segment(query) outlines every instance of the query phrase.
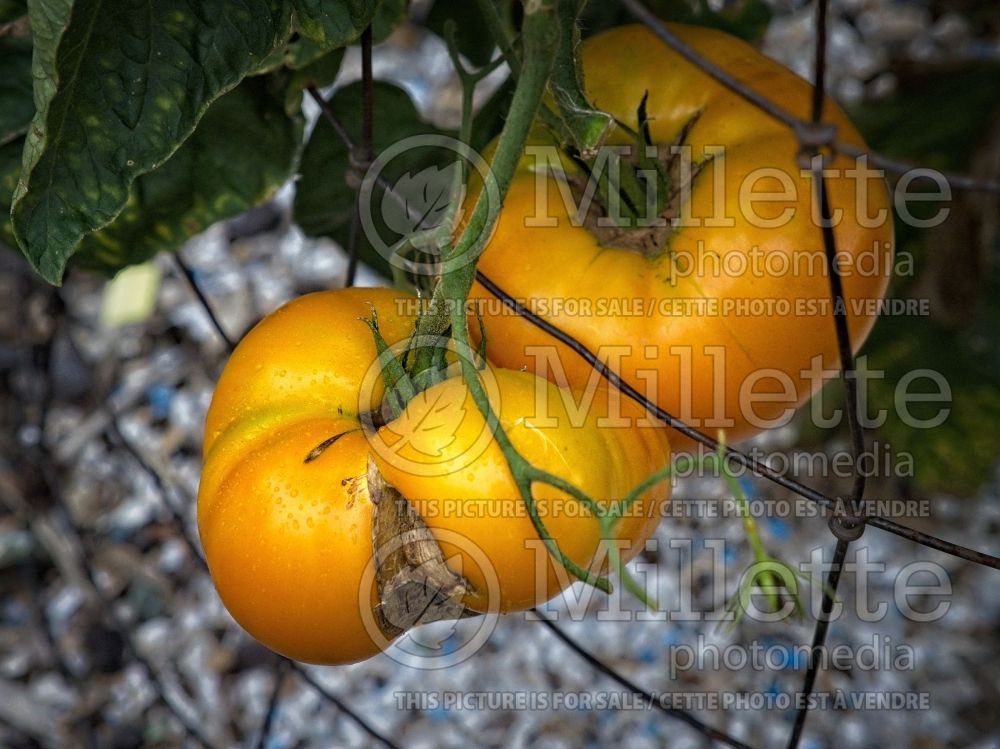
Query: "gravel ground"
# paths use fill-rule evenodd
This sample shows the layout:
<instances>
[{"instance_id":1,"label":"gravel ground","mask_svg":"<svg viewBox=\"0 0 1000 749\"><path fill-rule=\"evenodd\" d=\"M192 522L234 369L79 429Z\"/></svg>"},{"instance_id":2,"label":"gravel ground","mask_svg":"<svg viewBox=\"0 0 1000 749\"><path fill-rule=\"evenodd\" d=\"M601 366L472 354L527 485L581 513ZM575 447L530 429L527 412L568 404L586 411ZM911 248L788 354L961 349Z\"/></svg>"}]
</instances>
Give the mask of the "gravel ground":
<instances>
[{"instance_id":1,"label":"gravel ground","mask_svg":"<svg viewBox=\"0 0 1000 749\"><path fill-rule=\"evenodd\" d=\"M386 653L354 667L282 669L273 655L242 632L221 605L199 561L194 518L203 418L227 349L171 256L154 262L161 276L154 313L143 322L112 328L102 322L103 281L75 273L58 292L41 285L10 253L0 253L0 447L0 747L253 745L270 719L263 746L367 746L375 741L343 710L345 706L402 746L695 747L711 745L698 732L636 700L569 650L542 624L522 615L429 625ZM1000 589L995 572L869 528L847 557L877 566L867 575L846 574L839 591L846 612L830 626L829 644L845 646L851 657L821 673L816 688L826 703L811 711L802 747L1000 747L1000 678L994 666L1000 649ZM751 555L720 479L681 479L673 495L705 499L663 521L654 548L632 567L653 585L670 621L648 620L630 600L572 590L544 608L563 630L616 671L657 694L666 693L701 719L755 746L783 746L795 708L782 702L799 690L815 617L789 624L750 621L722 629L704 616L734 592ZM344 253L332 243L307 240L286 224L291 187L266 208L214 228L183 247L182 256L232 338L284 301L304 292L338 285L346 267ZM974 548L996 552L1000 535L1000 472L974 497L903 495L892 481L875 482L868 496L908 498L906 523ZM838 44L864 46L833 79L840 92L877 84L879 62L905 38L917 51L957 30L910 11L888 13L889 4L850 4L854 17L875 14L869 25L854 22ZM803 517L763 511L757 520L768 551L794 563L832 556L833 540L823 517ZM801 11L775 22L767 44L798 64L809 33ZM933 622L901 616L898 587L911 577L926 586L938 575L952 590L908 599L920 612L948 606ZM442 84L440 65L427 63L430 74L411 89L426 111L443 121L454 100L421 95L421 86ZM758 507L778 510L791 496L761 480L742 480ZM762 449L788 452L798 439L790 427L757 443ZM889 603L886 614L869 622L855 611L867 585L868 601ZM909 710L852 701L899 694ZM485 626L493 631L473 654L464 647ZM830 494L846 488L812 481ZM807 601L819 586L804 581ZM357 63L348 55L345 78Z\"/></svg>"}]
</instances>

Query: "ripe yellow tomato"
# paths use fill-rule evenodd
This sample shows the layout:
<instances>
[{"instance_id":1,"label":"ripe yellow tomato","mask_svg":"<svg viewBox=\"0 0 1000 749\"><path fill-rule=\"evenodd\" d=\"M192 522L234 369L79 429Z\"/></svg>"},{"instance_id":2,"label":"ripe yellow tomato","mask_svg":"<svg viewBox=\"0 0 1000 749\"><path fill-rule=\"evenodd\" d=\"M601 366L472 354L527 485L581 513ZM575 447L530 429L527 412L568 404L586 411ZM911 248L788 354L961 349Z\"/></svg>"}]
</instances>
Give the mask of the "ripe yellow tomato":
<instances>
[{"instance_id":1,"label":"ripe yellow tomato","mask_svg":"<svg viewBox=\"0 0 1000 749\"><path fill-rule=\"evenodd\" d=\"M642 26L626 26L595 35L581 46L585 87L593 103L636 132L641 130L637 112L645 95L650 139L662 156L682 143L671 169L670 227L640 239L593 231L593 222L582 226L560 189L580 176L565 159L553 172L542 168L537 147L552 143L539 134L527 150L478 268L492 282L601 356L623 379L665 410L709 434L723 428L731 442L783 421L840 368L828 278L812 180L797 161L799 147L794 133L690 64ZM827 184L852 344L857 350L874 324L875 314L864 301L883 297L891 270L893 233L889 198L884 180L841 155L828 165ZM523 318L507 314L488 290L478 283L472 292L486 321L488 355L498 366L527 369L561 383L582 386L594 376L584 359ZM741 41L715 30L675 25L670 28L691 47L796 116L809 119L812 86ZM825 119L836 124L840 140L863 147L862 139L835 103L826 101ZM633 137L621 126L613 133L608 145L630 144ZM674 448L692 446L674 435ZM694 177L686 178L684 158Z\"/></svg>"},{"instance_id":2,"label":"ripe yellow tomato","mask_svg":"<svg viewBox=\"0 0 1000 749\"><path fill-rule=\"evenodd\" d=\"M296 300L264 319L241 341L220 378L206 421L203 475L199 492L198 523L212 578L227 609L256 639L291 658L318 663L346 663L369 657L384 647L394 635L382 632L373 613L380 600L374 573L373 503L368 471L374 461L384 480L413 505L439 544L446 565L470 583L462 604L474 611L511 611L542 603L574 580L554 567L528 517L503 454L460 377L449 377L416 396L398 417L376 430L370 412L378 408L383 394L372 333L362 319L377 310L380 332L389 344L406 341L413 330L414 299L387 290L360 289L312 294ZM535 465L576 484L602 504L624 497L632 487L670 460L665 431L646 422L639 408L603 388L575 396L534 375L486 367L481 374L493 406L516 447ZM604 567L597 520L563 493L538 485L534 490L542 520L565 554L582 566ZM625 559L634 555L654 529L667 489L661 486L642 497L616 526L614 536Z\"/></svg>"}]
</instances>

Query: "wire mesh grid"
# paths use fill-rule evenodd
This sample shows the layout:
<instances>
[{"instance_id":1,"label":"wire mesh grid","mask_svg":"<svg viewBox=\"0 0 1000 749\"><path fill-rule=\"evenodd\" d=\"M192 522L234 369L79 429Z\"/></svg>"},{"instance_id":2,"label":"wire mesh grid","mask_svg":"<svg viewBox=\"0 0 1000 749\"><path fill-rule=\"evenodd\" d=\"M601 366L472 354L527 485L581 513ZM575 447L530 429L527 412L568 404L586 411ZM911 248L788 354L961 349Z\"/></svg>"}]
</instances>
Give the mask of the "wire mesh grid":
<instances>
[{"instance_id":1,"label":"wire mesh grid","mask_svg":"<svg viewBox=\"0 0 1000 749\"><path fill-rule=\"evenodd\" d=\"M216 725L206 726L195 703L220 704L220 698L188 672L157 661L155 644L163 632L135 627L135 612L143 608L142 585L119 579L131 561L123 543L117 547L118 559L100 558L94 541L101 527L81 528L79 502L94 501L94 497L66 497L57 466L69 455L118 449L137 465L148 482L145 490L160 499L163 522L152 525L152 535L177 533L183 552L166 543L159 553L162 569L178 571L176 559L187 559L204 572L205 566L193 529L193 497L197 484L198 456L183 453L179 464L166 464L142 440L132 417L141 402L151 400L142 417L156 421L155 389L198 380L204 394L234 338L195 270L178 254L176 271L225 345L216 349L217 358L199 371L168 356L155 364L155 383L147 370L132 383L129 379L84 421L84 429L50 446L40 435L54 398L77 391L82 385L69 381L20 383L30 395L7 420L22 424L16 459L0 460L0 495L10 511L27 522L60 574L73 584L84 600L34 601L24 615L34 618L59 673L79 686L81 667L62 651L48 622L54 606L87 607L92 670L112 672L128 660L147 673L152 692L137 696L126 681L108 693L123 702L136 698L161 707L170 723L180 725L181 742L220 747L240 740L258 746L276 745L273 737L291 680L309 685L315 697L337 708L332 721L347 723L350 741L395 746L421 743L404 741L371 708L351 705L351 674L331 679L320 671L247 646L241 656L259 665L257 681L240 685L252 693L254 709ZM755 475L826 509L834 552L822 592L822 614L815 623L797 694L808 697L815 688L834 599L850 546L868 526L982 567L1000 569L1000 557L864 511L865 477L857 475L848 497L833 497L779 473L751 455L726 446L728 457ZM534 618L565 650L670 721L682 723L708 743L738 747L755 745L702 719L695 710L676 707L595 652L599 645L571 634L546 611L534 611ZM817 4L816 89L812 122L800 122L760 99L682 45L637 0L621 0L636 18L706 71L794 129L807 156L827 147L850 150L823 137L822 114L827 2ZM42 290L17 274L20 296L30 301L19 313L19 325L31 331L26 353L37 372L67 372L67 326L80 311L68 309L61 293ZM80 727L95 745L107 745L93 723L96 713L83 710L68 721L53 721L45 712L15 709L22 696L8 691L0 718L41 743L71 745ZM668 424L715 451L716 440L689 427L645 399L578 342L523 307L481 272L477 280L506 305L578 352L610 382ZM848 374L855 368L844 313L832 315L840 346L852 448L855 459L865 450L864 435L856 421L857 397ZM805 699L798 704L790 727L781 726L784 736L771 743L799 747L809 710L815 703ZM339 127L361 168L372 160L370 131L377 125L367 107L364 142L354 144ZM842 299L832 230L823 234L834 300ZM996 191L998 185L954 174L953 185ZM365 85L371 86L371 41L367 33L362 40ZM196 599L215 598L204 573L188 594ZM358 269L356 241L351 246L347 274L351 281ZM908 167L873 155L873 163L894 172ZM338 115L312 90L326 118L336 125ZM183 339L184 320L173 320L165 333ZM822 175L816 175L817 199L828 215ZM226 614L215 601L215 627ZM101 477L99 471L88 488L95 491ZM205 404L188 403L191 415ZM149 735L134 740L145 744Z\"/></svg>"}]
</instances>

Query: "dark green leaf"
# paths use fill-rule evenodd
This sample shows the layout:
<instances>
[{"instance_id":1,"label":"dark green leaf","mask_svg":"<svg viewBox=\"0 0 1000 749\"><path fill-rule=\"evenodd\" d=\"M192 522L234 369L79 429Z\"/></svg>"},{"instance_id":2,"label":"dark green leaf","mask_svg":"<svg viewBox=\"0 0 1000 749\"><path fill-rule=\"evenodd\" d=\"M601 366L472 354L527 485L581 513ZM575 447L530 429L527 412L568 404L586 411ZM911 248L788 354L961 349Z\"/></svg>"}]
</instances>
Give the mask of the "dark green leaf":
<instances>
[{"instance_id":1,"label":"dark green leaf","mask_svg":"<svg viewBox=\"0 0 1000 749\"><path fill-rule=\"evenodd\" d=\"M335 50L356 42L362 31L371 23L373 40L377 42L386 38L405 17L408 4L407 0L291 0L295 11L296 27L303 35L319 45L322 50Z\"/></svg>"},{"instance_id":2,"label":"dark green leaf","mask_svg":"<svg viewBox=\"0 0 1000 749\"><path fill-rule=\"evenodd\" d=\"M309 236L329 236L346 248L352 216L355 210L355 194L344 179L348 171L348 150L331 126L321 117L303 154L294 207L295 220ZM398 141L413 135L436 132L432 127L420 121L413 103L404 91L387 83L376 82L374 89L375 121L374 153L379 154ZM371 198L371 209L379 235L373 241L362 232L359 257L367 264L387 277L392 277L391 268L386 256L386 248L402 237L387 226L382 216L384 191L377 186ZM361 85L357 83L338 90L329 103L356 143L361 137ZM382 174L392 182L407 173L424 168L434 160L434 155L423 149L416 149L391 160Z\"/></svg>"},{"instance_id":3,"label":"dark green leaf","mask_svg":"<svg viewBox=\"0 0 1000 749\"><path fill-rule=\"evenodd\" d=\"M295 70L305 68L323 58L332 55L339 61L343 55L343 47L330 51L320 45L309 37L301 36L287 46L284 52L283 63L285 67Z\"/></svg>"},{"instance_id":4,"label":"dark green leaf","mask_svg":"<svg viewBox=\"0 0 1000 749\"><path fill-rule=\"evenodd\" d=\"M426 27L444 39L444 23L451 18L456 24L455 40L460 53L478 67L490 62L495 46L489 36L477 3L472 0L435 0L426 22Z\"/></svg>"},{"instance_id":5,"label":"dark green leaf","mask_svg":"<svg viewBox=\"0 0 1000 749\"><path fill-rule=\"evenodd\" d=\"M248 74L257 75L272 73L282 68L299 69L307 66L328 54L342 53L343 47L332 51L307 36L294 34L284 46L276 49L262 61L260 65Z\"/></svg>"},{"instance_id":6,"label":"dark green leaf","mask_svg":"<svg viewBox=\"0 0 1000 749\"><path fill-rule=\"evenodd\" d=\"M296 3L297 12L294 20L298 31L284 49L278 50L270 56L261 72L270 72L282 66L291 70L304 71L294 82L288 98L290 106L306 85L324 86L332 83L339 69L345 46L357 41L365 27L370 23L373 30L373 41L377 42L385 38L405 18L407 0L376 0L370 3L314 2L308 0Z\"/></svg>"},{"instance_id":7,"label":"dark green leaf","mask_svg":"<svg viewBox=\"0 0 1000 749\"><path fill-rule=\"evenodd\" d=\"M300 33L317 43L322 49L337 49L354 42L371 22L374 16L376 4L375 0L292 0L292 5L295 11L295 24Z\"/></svg>"},{"instance_id":8,"label":"dark green leaf","mask_svg":"<svg viewBox=\"0 0 1000 749\"><path fill-rule=\"evenodd\" d=\"M301 142L302 121L286 116L281 95L269 91L269 79L254 76L212 104L190 138L164 164L133 182L127 205L111 225L85 238L72 262L77 265L111 275L125 266L147 260L161 250L174 250L192 236L217 221L238 214L262 202L292 175Z\"/></svg>"},{"instance_id":9,"label":"dark green leaf","mask_svg":"<svg viewBox=\"0 0 1000 749\"><path fill-rule=\"evenodd\" d=\"M15 195L12 219L19 244L30 262L50 283L60 282L67 262L85 235L109 224L125 206L133 180L164 162L186 140L211 102L234 86L288 37L289 16L285 5L274 0L246 0L238 5L220 0L205 0L197 4L168 0L126 8L118 3L81 0L71 7L66 0L31 1L29 7L35 50L33 64L36 112L26 146L24 171Z\"/></svg>"},{"instance_id":10,"label":"dark green leaf","mask_svg":"<svg viewBox=\"0 0 1000 749\"><path fill-rule=\"evenodd\" d=\"M0 145L20 137L26 133L34 112L31 69L32 45L30 38L10 36L0 36L0 97Z\"/></svg>"}]
</instances>

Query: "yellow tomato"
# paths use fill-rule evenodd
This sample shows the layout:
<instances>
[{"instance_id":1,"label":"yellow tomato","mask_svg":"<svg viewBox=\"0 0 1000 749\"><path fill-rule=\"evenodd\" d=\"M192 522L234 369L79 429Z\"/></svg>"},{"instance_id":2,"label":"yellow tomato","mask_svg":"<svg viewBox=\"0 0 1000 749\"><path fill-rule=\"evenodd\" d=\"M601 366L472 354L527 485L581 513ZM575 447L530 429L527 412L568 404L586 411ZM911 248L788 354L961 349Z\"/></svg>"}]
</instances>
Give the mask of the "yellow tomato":
<instances>
[{"instance_id":1,"label":"yellow tomato","mask_svg":"<svg viewBox=\"0 0 1000 749\"><path fill-rule=\"evenodd\" d=\"M461 379L453 376L419 394L398 417L376 432L369 412L378 407L383 394L372 333L362 319L377 310L380 331L389 344L407 340L413 328L413 299L387 290L363 289L312 294L291 302L259 323L238 346L220 378L205 426L205 464L199 493L198 524L210 572L224 604L237 621L264 644L294 659L322 663L346 663L372 656L391 639L378 630L373 611L380 601L374 575L373 503L368 470L373 458L386 482L411 503L438 540L446 562L471 585L462 603L474 611L512 611L541 603L574 580L551 561L525 511L504 456ZM665 430L648 424L639 408L602 388L576 397L531 374L486 368L482 375L501 422L520 452L535 465L573 483L604 504L624 497L634 485L669 461ZM545 486L534 486L540 516L562 551L580 565L604 569L598 522L575 500ZM668 489L661 487L640 499L614 529L624 557L632 557L652 532Z\"/></svg>"},{"instance_id":2,"label":"yellow tomato","mask_svg":"<svg viewBox=\"0 0 1000 749\"><path fill-rule=\"evenodd\" d=\"M576 205L567 205L560 190L567 178L543 172L535 149L527 150L478 269L492 282L601 356L622 378L668 412L711 434L723 427L731 442L783 421L840 368L829 284L812 180L797 161L799 147L794 133L690 64L642 26L626 26L591 37L581 48L586 89L594 104L638 132L638 110L644 95L651 140L662 153L682 141L695 177L688 183L676 161L672 170L674 195L668 217L680 221L639 247L606 233L602 237L573 218ZM883 178L862 173L853 160L840 155L828 167L828 198L837 222L834 231L853 347L858 349L874 323L876 313L866 304L883 297L891 270L893 233L888 193ZM486 287L476 284L471 298L479 300L486 323L488 355L499 367L522 368L578 388L592 379L592 369L582 358L527 321L503 311ZM812 86L741 41L715 30L675 25L670 28L690 46L793 115L809 119ZM836 124L838 138L858 146L865 144L835 103L826 100L825 119ZM608 144L632 143L628 130L618 127ZM571 181L576 176L564 160L561 167ZM675 447L691 447L687 440L671 438Z\"/></svg>"}]
</instances>

